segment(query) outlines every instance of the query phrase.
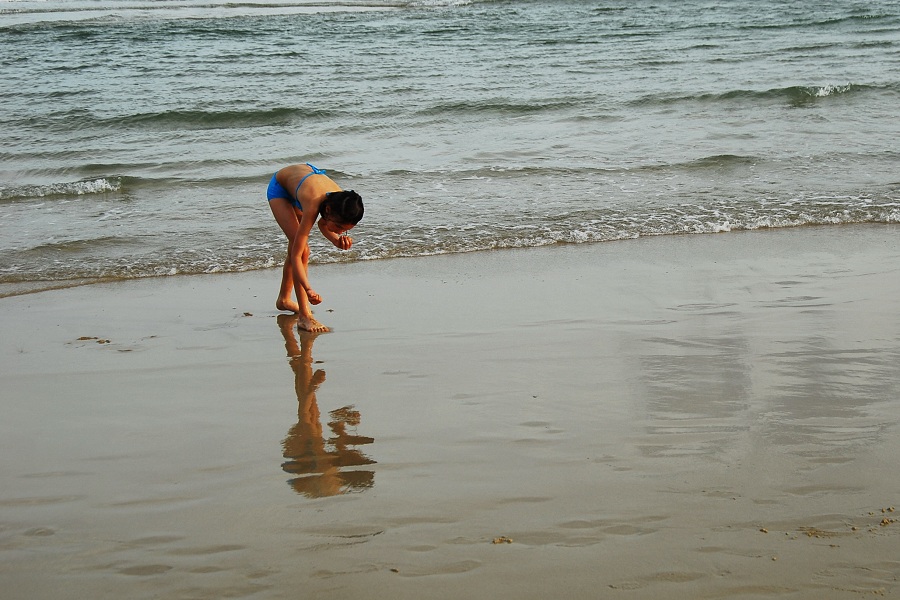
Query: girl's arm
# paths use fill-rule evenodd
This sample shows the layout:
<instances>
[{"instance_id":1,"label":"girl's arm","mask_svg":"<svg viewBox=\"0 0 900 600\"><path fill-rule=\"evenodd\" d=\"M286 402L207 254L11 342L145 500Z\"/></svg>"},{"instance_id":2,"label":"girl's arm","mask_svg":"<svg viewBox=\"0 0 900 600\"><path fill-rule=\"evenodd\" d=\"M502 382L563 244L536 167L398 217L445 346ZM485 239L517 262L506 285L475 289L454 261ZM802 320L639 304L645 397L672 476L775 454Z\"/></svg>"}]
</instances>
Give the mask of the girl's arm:
<instances>
[{"instance_id":1,"label":"girl's arm","mask_svg":"<svg viewBox=\"0 0 900 600\"><path fill-rule=\"evenodd\" d=\"M322 299L311 287L308 279L306 266L303 260L303 253L308 251L308 243L310 231L315 220L318 215L317 207L311 207L304 212L295 237L291 245L291 254L290 259L295 291L298 297L301 293L305 294L311 304L315 305L321 303Z\"/></svg>"},{"instance_id":2,"label":"girl's arm","mask_svg":"<svg viewBox=\"0 0 900 600\"><path fill-rule=\"evenodd\" d=\"M352 239L348 236L338 234L328 229L324 219L319 219L317 225L323 236L339 249L344 250L349 250L352 245Z\"/></svg>"}]
</instances>

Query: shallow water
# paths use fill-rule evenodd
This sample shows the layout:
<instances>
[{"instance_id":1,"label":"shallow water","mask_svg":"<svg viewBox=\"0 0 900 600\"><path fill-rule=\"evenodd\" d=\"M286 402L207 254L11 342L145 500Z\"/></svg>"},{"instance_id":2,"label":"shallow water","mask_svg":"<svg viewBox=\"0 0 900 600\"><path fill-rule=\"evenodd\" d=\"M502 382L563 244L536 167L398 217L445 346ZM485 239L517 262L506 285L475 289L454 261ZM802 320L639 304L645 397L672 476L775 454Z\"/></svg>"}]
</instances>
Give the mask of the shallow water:
<instances>
[{"instance_id":1,"label":"shallow water","mask_svg":"<svg viewBox=\"0 0 900 600\"><path fill-rule=\"evenodd\" d=\"M328 170L340 185L362 192L368 209L351 252L340 252L314 239L314 263L609 240L648 235L715 232L766 227L900 221L900 123L895 117L900 93L900 2L614 3L535 1L520 2L270 3L172 2L0 2L0 129L0 294L105 278L246 270L278 265L285 245L264 201L264 190L271 173L286 164L308 160Z\"/></svg>"}]
</instances>

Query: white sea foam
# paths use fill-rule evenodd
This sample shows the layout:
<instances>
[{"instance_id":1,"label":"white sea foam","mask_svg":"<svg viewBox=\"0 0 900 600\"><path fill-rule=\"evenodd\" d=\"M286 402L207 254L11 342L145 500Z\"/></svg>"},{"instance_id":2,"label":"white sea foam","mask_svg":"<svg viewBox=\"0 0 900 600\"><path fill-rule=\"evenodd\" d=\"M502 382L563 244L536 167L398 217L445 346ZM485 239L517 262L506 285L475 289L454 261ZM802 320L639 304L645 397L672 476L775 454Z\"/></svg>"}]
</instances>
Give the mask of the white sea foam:
<instances>
[{"instance_id":1,"label":"white sea foam","mask_svg":"<svg viewBox=\"0 0 900 600\"><path fill-rule=\"evenodd\" d=\"M56 196L77 196L115 192L121 190L121 182L117 179L99 178L72 182L56 183L41 185L0 187L0 200L5 200L19 198L40 198Z\"/></svg>"},{"instance_id":2,"label":"white sea foam","mask_svg":"<svg viewBox=\"0 0 900 600\"><path fill-rule=\"evenodd\" d=\"M852 86L850 83L845 85L827 85L820 87L816 90L814 95L817 97L825 97L837 94L845 93L851 90Z\"/></svg>"}]
</instances>

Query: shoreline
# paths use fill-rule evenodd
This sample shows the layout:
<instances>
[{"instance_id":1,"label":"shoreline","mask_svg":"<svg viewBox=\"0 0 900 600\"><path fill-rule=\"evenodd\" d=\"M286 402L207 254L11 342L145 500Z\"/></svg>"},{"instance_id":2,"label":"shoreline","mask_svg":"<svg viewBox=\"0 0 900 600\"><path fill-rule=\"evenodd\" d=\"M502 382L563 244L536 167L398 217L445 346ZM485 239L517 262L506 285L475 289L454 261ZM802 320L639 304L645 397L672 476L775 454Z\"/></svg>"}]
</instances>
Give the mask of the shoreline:
<instances>
[{"instance_id":1,"label":"shoreline","mask_svg":"<svg viewBox=\"0 0 900 600\"><path fill-rule=\"evenodd\" d=\"M0 427L0 584L9 598L291 597L299 588L320 598L525 597L731 598L779 595L797 598L845 598L848 593L896 593L900 564L892 558L899 530L900 487L893 476L900 421L900 229L887 224L640 238L618 242L312 266L312 278L325 301L315 313L334 333L296 335L274 308L278 270L112 282L1 299L0 379L5 414Z\"/></svg>"},{"instance_id":2,"label":"shoreline","mask_svg":"<svg viewBox=\"0 0 900 600\"><path fill-rule=\"evenodd\" d=\"M835 224L809 224L751 229L741 229L716 232L644 234L626 238L589 242L559 242L537 246L486 248L415 256L402 256L318 263L310 262L310 268L331 268L354 264L380 263L386 261L422 260L430 258L474 254L487 254L499 252L526 252L532 250L550 250L558 248L564 248L624 243L661 238L674 238L702 236L740 235L750 233L766 233L800 231L811 229L833 229L839 234L843 229L897 227L895 223L865 222L856 222ZM281 265L268 267L250 268L238 271L182 272L170 274L144 275L136 277L121 277L113 276L96 278L78 277L67 279L34 280L14 282L0 282L0 299L29 295L81 287L106 284L119 284L147 280L167 280L172 278L216 276L228 276L252 273L263 273L280 270Z\"/></svg>"}]
</instances>

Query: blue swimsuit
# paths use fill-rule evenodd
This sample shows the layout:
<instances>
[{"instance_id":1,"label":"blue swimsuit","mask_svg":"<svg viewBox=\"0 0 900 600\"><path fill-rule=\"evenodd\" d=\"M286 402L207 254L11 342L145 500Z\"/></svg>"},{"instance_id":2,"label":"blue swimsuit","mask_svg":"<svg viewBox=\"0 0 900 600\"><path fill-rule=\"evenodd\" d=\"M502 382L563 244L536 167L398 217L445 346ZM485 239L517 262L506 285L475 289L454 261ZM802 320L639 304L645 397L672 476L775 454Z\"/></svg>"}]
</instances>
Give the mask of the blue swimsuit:
<instances>
[{"instance_id":1,"label":"blue swimsuit","mask_svg":"<svg viewBox=\"0 0 900 600\"><path fill-rule=\"evenodd\" d=\"M312 170L299 181L293 196L277 181L277 173L271 178L267 191L267 198L270 203L273 198L284 198L289 200L291 204L302 211L303 209L298 199L298 196L300 188L308 177L315 174L320 175L324 175L328 172L324 169L320 169L309 163L306 163Z\"/></svg>"}]
</instances>

